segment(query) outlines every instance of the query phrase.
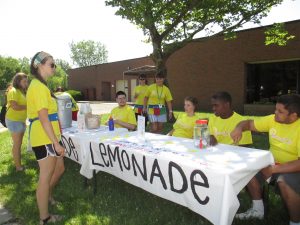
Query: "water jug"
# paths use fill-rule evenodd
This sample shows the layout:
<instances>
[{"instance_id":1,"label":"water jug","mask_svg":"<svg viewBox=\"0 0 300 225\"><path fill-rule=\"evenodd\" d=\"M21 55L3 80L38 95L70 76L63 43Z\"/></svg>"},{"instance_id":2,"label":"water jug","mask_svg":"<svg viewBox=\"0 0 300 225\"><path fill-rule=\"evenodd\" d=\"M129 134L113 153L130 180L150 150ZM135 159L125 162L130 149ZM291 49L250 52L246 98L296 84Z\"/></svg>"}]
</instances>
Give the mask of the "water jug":
<instances>
[{"instance_id":1,"label":"water jug","mask_svg":"<svg viewBox=\"0 0 300 225\"><path fill-rule=\"evenodd\" d=\"M57 96L58 113L59 123L60 121L61 128L67 128L72 126L72 102L70 96L66 94L67 95L62 94L62 95Z\"/></svg>"},{"instance_id":2,"label":"water jug","mask_svg":"<svg viewBox=\"0 0 300 225\"><path fill-rule=\"evenodd\" d=\"M210 137L208 127L208 121L206 120L197 120L194 129L194 143L195 147L202 149L207 148L210 144Z\"/></svg>"}]
</instances>

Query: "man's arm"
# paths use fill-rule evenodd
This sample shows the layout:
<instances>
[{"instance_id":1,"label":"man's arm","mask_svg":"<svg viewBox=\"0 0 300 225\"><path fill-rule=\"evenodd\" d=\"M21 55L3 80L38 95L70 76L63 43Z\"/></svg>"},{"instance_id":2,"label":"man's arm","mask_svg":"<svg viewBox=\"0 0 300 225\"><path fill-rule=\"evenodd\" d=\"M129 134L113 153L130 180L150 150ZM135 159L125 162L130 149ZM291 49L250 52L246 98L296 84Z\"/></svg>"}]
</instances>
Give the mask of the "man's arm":
<instances>
[{"instance_id":1,"label":"man's arm","mask_svg":"<svg viewBox=\"0 0 300 225\"><path fill-rule=\"evenodd\" d=\"M123 122L119 120L114 120L114 123L119 125L130 130L135 130L136 129L136 125L131 124L129 123Z\"/></svg>"},{"instance_id":2,"label":"man's arm","mask_svg":"<svg viewBox=\"0 0 300 225\"><path fill-rule=\"evenodd\" d=\"M298 158L298 160L291 161L283 164L279 164L266 167L267 168L262 169L262 173L266 179L272 176L272 174L281 173L287 173L300 172L300 158Z\"/></svg>"},{"instance_id":3,"label":"man's arm","mask_svg":"<svg viewBox=\"0 0 300 225\"><path fill-rule=\"evenodd\" d=\"M252 120L247 120L243 121L240 121L242 122L238 123L234 130L232 131L230 135L236 145L241 140L243 131L257 131L257 130L254 125L254 121Z\"/></svg>"}]
</instances>

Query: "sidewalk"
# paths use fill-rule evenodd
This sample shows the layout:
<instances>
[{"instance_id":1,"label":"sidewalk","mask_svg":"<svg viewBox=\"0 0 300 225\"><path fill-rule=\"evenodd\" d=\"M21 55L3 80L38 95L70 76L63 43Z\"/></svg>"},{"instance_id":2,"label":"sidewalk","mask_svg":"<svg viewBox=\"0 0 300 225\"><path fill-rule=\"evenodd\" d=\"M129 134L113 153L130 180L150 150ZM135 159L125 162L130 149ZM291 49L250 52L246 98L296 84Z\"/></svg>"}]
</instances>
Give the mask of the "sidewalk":
<instances>
[{"instance_id":1,"label":"sidewalk","mask_svg":"<svg viewBox=\"0 0 300 225\"><path fill-rule=\"evenodd\" d=\"M21 225L15 220L17 219L13 218L12 214L7 210L0 204L0 225Z\"/></svg>"}]
</instances>

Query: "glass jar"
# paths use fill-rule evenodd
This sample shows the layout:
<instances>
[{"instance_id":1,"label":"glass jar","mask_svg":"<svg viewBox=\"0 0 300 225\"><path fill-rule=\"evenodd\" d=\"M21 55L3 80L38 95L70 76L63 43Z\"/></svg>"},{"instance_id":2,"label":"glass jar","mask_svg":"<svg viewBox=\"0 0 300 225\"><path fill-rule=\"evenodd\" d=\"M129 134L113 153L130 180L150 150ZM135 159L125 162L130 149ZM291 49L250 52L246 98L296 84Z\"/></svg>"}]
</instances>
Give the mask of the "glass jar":
<instances>
[{"instance_id":1,"label":"glass jar","mask_svg":"<svg viewBox=\"0 0 300 225\"><path fill-rule=\"evenodd\" d=\"M210 143L210 136L208 128L208 121L206 120L197 120L195 125L194 128L194 143L195 147L202 149L209 147Z\"/></svg>"}]
</instances>

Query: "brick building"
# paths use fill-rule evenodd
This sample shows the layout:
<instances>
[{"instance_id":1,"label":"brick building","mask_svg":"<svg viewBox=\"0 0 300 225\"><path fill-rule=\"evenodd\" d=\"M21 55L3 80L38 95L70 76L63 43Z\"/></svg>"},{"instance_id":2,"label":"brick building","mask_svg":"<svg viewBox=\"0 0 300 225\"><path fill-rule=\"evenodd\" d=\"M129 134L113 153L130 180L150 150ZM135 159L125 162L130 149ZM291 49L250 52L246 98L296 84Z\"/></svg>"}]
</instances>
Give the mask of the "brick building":
<instances>
[{"instance_id":1,"label":"brick building","mask_svg":"<svg viewBox=\"0 0 300 225\"><path fill-rule=\"evenodd\" d=\"M233 106L239 112L252 113L253 102L258 115L261 107L263 113L271 110L275 107L270 104L275 101L277 95L288 93L299 93L300 85L300 20L285 23L285 27L295 38L288 42L287 46L281 47L271 45L266 47L265 43L265 27L263 27L239 31L236 39L224 41L223 36L197 39L173 54L167 61L168 77L170 89L173 95L175 108L182 109L184 96L194 96L199 99L201 111L210 111L210 97L214 92L224 90L230 92L233 97ZM114 100L114 93L119 90L123 89L129 93L129 100L132 100L132 91L137 82L136 77L128 76L123 76L123 72L129 69L146 65L153 65L152 60L148 57L134 59L102 64L98 65L69 70L69 88L83 91L89 100Z\"/></svg>"}]
</instances>

